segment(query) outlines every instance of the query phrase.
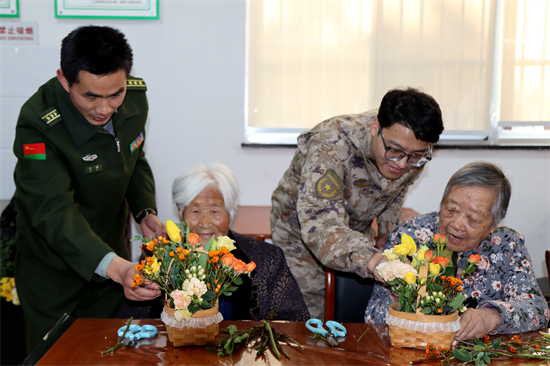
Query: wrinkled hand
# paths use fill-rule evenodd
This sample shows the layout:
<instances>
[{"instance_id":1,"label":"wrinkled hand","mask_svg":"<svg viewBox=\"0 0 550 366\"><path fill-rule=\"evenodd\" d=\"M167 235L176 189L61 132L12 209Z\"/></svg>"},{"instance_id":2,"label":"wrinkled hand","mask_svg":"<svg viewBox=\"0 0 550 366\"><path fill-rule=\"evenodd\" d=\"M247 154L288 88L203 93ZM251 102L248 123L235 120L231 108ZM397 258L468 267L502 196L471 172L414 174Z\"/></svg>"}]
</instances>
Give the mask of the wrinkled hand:
<instances>
[{"instance_id":1,"label":"wrinkled hand","mask_svg":"<svg viewBox=\"0 0 550 366\"><path fill-rule=\"evenodd\" d=\"M375 253L370 259L367 265L367 267L368 271L372 274L377 281L385 283L384 279L383 279L375 269L379 264L386 262L388 262L387 258L381 253Z\"/></svg>"},{"instance_id":2,"label":"wrinkled hand","mask_svg":"<svg viewBox=\"0 0 550 366\"><path fill-rule=\"evenodd\" d=\"M123 286L125 297L131 300L138 301L145 301L154 299L160 296L161 292L158 284L149 282L146 283L141 286L132 287L133 277L136 273L134 268L134 264L118 256L111 261L107 270L107 276L116 282L121 284Z\"/></svg>"},{"instance_id":3,"label":"wrinkled hand","mask_svg":"<svg viewBox=\"0 0 550 366\"><path fill-rule=\"evenodd\" d=\"M143 233L143 236L147 238L162 236L167 239L167 235L165 225L159 220L157 216L153 214L149 214L141 221L140 226Z\"/></svg>"},{"instance_id":4,"label":"wrinkled hand","mask_svg":"<svg viewBox=\"0 0 550 366\"><path fill-rule=\"evenodd\" d=\"M461 329L457 332L453 344L453 348L457 345L459 341L471 339L475 336L480 339L492 331L499 328L501 324L501 319L500 314L496 308L482 308L480 309L469 309L461 315L460 319Z\"/></svg>"}]
</instances>

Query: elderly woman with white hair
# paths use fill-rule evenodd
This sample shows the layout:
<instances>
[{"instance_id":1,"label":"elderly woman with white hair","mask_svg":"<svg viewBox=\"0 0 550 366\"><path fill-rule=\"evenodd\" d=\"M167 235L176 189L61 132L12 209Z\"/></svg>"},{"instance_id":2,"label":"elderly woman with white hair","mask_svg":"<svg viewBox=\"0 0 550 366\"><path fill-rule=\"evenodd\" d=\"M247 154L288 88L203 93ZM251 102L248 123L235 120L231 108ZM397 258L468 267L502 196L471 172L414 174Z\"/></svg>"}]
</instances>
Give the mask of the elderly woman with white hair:
<instances>
[{"instance_id":1,"label":"elderly woman with white hair","mask_svg":"<svg viewBox=\"0 0 550 366\"><path fill-rule=\"evenodd\" d=\"M480 338L490 333L508 334L526 332L546 327L550 318L550 311L537 283L523 235L512 229L498 224L506 214L511 194L511 186L509 181L501 170L493 164L479 161L467 164L453 175L447 185L438 211L407 219L390 234L384 248L389 249L400 243L401 234L405 233L421 242L429 238L431 243L435 234L445 235L448 241L447 248L454 252L453 265L458 271L465 269L469 255L480 254L480 259L475 272L464 280L462 293L468 295L467 304L468 309L460 318L461 329L456 333L455 342L476 336ZM377 323L384 323L389 306L394 302L389 289L380 284L376 284L366 310L365 321L370 319ZM431 250L436 247L432 244L428 244Z\"/></svg>"},{"instance_id":2,"label":"elderly woman with white hair","mask_svg":"<svg viewBox=\"0 0 550 366\"><path fill-rule=\"evenodd\" d=\"M236 216L240 192L235 175L228 167L221 163L212 163L207 166L198 164L188 169L174 180L172 188L172 196L181 220L189 222L191 232L198 234L202 242L206 243L213 236L228 236L235 241L236 250L232 251L235 257L246 262L254 261L257 266L251 278L242 275L243 283L231 296L221 296L220 311L226 320L261 320L273 314L273 319L296 321L304 321L309 319L309 314L298 285L288 267L282 250L278 247L250 237L242 235L230 230Z\"/></svg>"}]
</instances>

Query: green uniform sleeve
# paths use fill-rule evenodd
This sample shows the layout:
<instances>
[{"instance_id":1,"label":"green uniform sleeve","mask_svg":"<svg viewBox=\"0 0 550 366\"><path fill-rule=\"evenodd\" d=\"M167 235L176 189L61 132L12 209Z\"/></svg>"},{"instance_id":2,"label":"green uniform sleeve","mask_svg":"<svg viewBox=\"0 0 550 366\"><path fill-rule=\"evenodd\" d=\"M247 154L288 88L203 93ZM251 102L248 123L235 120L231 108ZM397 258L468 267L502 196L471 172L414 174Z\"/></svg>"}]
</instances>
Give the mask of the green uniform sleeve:
<instances>
[{"instance_id":1,"label":"green uniform sleeve","mask_svg":"<svg viewBox=\"0 0 550 366\"><path fill-rule=\"evenodd\" d=\"M126 195L129 205L134 217L144 209L151 208L157 211L155 195L155 184L152 171L148 162L146 159L142 150L136 165L129 184Z\"/></svg>"}]
</instances>

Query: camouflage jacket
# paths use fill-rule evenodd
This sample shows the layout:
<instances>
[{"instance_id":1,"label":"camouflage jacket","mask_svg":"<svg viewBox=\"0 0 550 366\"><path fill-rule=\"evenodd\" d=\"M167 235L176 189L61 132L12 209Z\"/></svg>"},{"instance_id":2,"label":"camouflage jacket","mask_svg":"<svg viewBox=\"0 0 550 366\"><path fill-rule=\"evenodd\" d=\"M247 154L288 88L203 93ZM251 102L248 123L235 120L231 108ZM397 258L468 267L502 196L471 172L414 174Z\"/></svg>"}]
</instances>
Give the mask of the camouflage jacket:
<instances>
[{"instance_id":1,"label":"camouflage jacket","mask_svg":"<svg viewBox=\"0 0 550 366\"><path fill-rule=\"evenodd\" d=\"M377 109L362 114L337 116L323 122L298 137L298 147L290 166L282 178L272 196L271 222L273 242L284 250L286 257L294 257L298 260L331 267L340 271L354 272L363 277L372 277L367 271L368 260L377 251L374 247L374 230L371 226L374 219L377 218L379 234L390 233L402 219L401 205L408 188L420 175L422 168L414 168L395 181L382 176L377 167L372 152L372 138L370 131L372 123L377 114Z\"/></svg>"}]
</instances>

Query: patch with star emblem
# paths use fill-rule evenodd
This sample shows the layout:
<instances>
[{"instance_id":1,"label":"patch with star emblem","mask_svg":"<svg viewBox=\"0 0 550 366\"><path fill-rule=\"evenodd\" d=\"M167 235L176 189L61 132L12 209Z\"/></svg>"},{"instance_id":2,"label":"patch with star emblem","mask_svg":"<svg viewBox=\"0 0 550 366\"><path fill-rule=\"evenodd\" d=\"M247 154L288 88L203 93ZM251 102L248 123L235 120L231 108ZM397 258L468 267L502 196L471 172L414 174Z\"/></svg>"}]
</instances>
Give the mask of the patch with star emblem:
<instances>
[{"instance_id":1,"label":"patch with star emblem","mask_svg":"<svg viewBox=\"0 0 550 366\"><path fill-rule=\"evenodd\" d=\"M340 193L344 191L344 185L342 181L338 175L332 170L328 170L316 183L316 189L317 197L327 199L333 199Z\"/></svg>"}]
</instances>

